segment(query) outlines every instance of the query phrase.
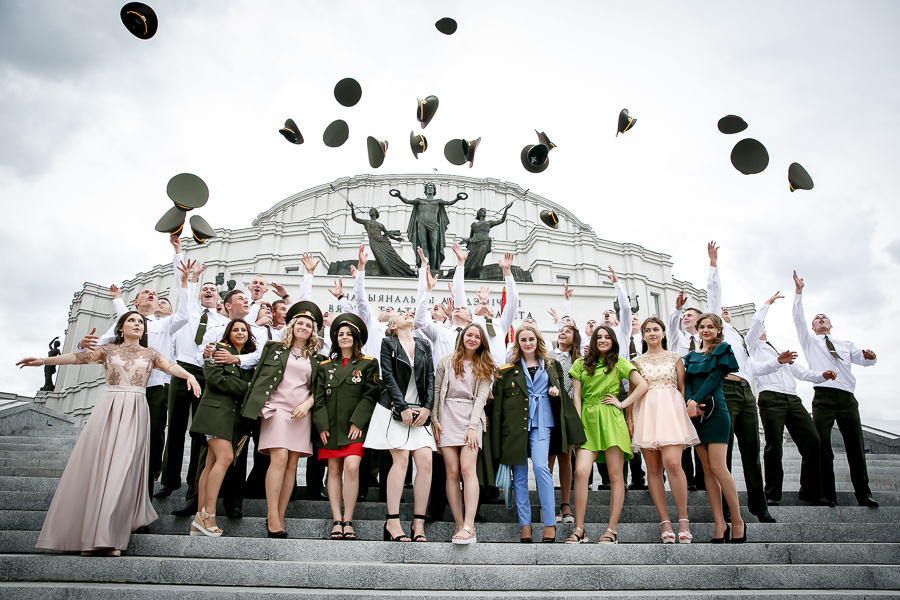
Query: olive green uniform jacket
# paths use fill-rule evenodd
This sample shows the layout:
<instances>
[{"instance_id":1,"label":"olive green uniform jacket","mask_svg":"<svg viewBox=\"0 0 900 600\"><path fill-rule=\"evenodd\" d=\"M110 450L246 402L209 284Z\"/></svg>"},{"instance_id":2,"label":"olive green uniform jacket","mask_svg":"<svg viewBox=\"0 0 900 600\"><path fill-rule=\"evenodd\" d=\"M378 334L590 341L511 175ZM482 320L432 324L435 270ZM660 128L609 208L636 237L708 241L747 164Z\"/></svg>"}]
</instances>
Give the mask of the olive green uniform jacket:
<instances>
[{"instance_id":1,"label":"olive green uniform jacket","mask_svg":"<svg viewBox=\"0 0 900 600\"><path fill-rule=\"evenodd\" d=\"M281 342L275 341L268 341L264 347L246 396L241 413L243 418L257 420L264 404L275 391L282 380L286 365L288 360L295 360L290 357L292 350L283 346ZM321 376L320 362L325 358L321 355L310 356L310 390L314 390L317 379ZM313 437L318 438L317 434L313 431Z\"/></svg>"},{"instance_id":2,"label":"olive green uniform jacket","mask_svg":"<svg viewBox=\"0 0 900 600\"><path fill-rule=\"evenodd\" d=\"M245 370L240 368L240 363L210 366L204 365L203 369L205 385L200 402L192 420L191 432L234 441L235 425L240 419L241 406L248 389L248 385L255 372L251 369ZM224 348L233 354L236 354L234 347L228 346Z\"/></svg>"},{"instance_id":3,"label":"olive green uniform jacket","mask_svg":"<svg viewBox=\"0 0 900 600\"><path fill-rule=\"evenodd\" d=\"M498 370L493 389L492 419L489 426L493 458L499 459L500 464L513 465L527 465L528 431L528 410L529 402L526 376L520 363L502 365ZM559 362L549 358L545 363L545 368L548 374L550 387L557 387L560 393L558 397L550 396L551 405L554 409L554 415L560 414L561 418L555 419L552 435L560 435L562 448L584 443L586 439L582 424L572 399L565 390L562 368Z\"/></svg>"},{"instance_id":4,"label":"olive green uniform jacket","mask_svg":"<svg viewBox=\"0 0 900 600\"><path fill-rule=\"evenodd\" d=\"M381 390L378 361L374 358L365 356L358 360L349 360L346 367L343 367L341 358L322 362L320 366L321 371L314 388L315 400L313 411L313 422L317 431L329 431L328 444L323 444L320 436L316 436L317 447L335 450L342 446L364 441L366 431ZM350 440L349 434L351 423L362 429L363 434L355 440Z\"/></svg>"}]
</instances>

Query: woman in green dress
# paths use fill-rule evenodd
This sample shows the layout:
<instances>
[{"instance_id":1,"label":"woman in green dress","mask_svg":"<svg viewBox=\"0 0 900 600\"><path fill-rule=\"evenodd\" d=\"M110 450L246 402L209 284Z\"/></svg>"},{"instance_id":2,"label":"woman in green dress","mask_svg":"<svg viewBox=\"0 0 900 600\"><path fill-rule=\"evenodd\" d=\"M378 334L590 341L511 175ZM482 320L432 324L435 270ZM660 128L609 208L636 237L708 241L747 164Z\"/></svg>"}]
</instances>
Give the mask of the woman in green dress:
<instances>
[{"instance_id":1,"label":"woman in green dress","mask_svg":"<svg viewBox=\"0 0 900 600\"><path fill-rule=\"evenodd\" d=\"M731 529L735 535L730 542L741 543L746 542L746 528L741 516L739 501L734 480L726 465L727 447L730 435L731 421L722 390L722 385L726 375L738 370L739 365L728 343L724 342L722 321L716 314L704 313L698 318L696 327L701 338L700 348L683 357L685 368L685 395L688 411L701 442L695 447L702 463L706 482L707 493L715 524L715 535L711 543L726 543L729 537L729 528L724 519L722 500L723 494L731 512Z\"/></svg>"},{"instance_id":2,"label":"woman in green dress","mask_svg":"<svg viewBox=\"0 0 900 600\"><path fill-rule=\"evenodd\" d=\"M605 533L599 538L598 543L617 543L617 525L624 501L625 488L623 476L624 461L633 458L631 443L631 424L627 423L622 410L603 401L617 398L622 379L630 381L630 393L623 403L641 397L649 387L630 362L618 355L619 350L615 330L605 325L596 328L591 336L586 355L575 362L569 372L572 380L575 407L579 411L587 440L576 452L575 487L575 512L576 526L566 543L581 543L585 541L584 527L588 490L588 479L595 461L607 463L611 486L609 520Z\"/></svg>"}]
</instances>

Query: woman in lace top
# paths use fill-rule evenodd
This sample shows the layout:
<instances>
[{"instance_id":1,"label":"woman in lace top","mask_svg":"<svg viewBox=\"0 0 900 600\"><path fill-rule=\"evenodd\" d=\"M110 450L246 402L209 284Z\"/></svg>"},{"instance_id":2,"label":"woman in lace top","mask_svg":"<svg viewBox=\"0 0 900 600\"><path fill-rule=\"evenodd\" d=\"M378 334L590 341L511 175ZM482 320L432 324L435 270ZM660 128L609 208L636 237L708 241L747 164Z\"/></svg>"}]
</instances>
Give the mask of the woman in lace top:
<instances>
[{"instance_id":1,"label":"woman in lace top","mask_svg":"<svg viewBox=\"0 0 900 600\"><path fill-rule=\"evenodd\" d=\"M149 412L145 394L147 381L154 367L186 380L189 389L199 398L200 388L195 378L179 366L166 360L156 350L147 348L146 321L137 311L128 311L117 321L115 341L92 350L45 358L27 358L17 362L19 366L65 365L102 363L106 377L106 390L94 407L69 459L54 496L36 547L67 551L82 551L83 556L98 553L116 556L126 549L131 532L156 520L157 516L149 501L147 468L149 447Z\"/></svg>"}]
</instances>

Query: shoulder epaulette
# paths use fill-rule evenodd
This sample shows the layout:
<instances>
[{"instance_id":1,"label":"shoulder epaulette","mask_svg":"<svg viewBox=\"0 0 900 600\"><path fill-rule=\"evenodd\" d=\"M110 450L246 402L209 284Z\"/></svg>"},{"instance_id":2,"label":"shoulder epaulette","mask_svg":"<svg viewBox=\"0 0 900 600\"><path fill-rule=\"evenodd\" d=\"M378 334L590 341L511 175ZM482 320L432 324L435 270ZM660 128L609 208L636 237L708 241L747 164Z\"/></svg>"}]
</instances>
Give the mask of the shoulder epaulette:
<instances>
[{"instance_id":1,"label":"shoulder epaulette","mask_svg":"<svg viewBox=\"0 0 900 600\"><path fill-rule=\"evenodd\" d=\"M368 360L375 360L375 358L374 357L366 356L362 356L361 359Z\"/></svg>"},{"instance_id":2,"label":"shoulder epaulette","mask_svg":"<svg viewBox=\"0 0 900 600\"><path fill-rule=\"evenodd\" d=\"M327 364L334 361L334 359L330 359L325 361L320 362L320 364Z\"/></svg>"},{"instance_id":3,"label":"shoulder epaulette","mask_svg":"<svg viewBox=\"0 0 900 600\"><path fill-rule=\"evenodd\" d=\"M503 365L502 365L497 369L501 370L511 368L515 365L508 363Z\"/></svg>"}]
</instances>

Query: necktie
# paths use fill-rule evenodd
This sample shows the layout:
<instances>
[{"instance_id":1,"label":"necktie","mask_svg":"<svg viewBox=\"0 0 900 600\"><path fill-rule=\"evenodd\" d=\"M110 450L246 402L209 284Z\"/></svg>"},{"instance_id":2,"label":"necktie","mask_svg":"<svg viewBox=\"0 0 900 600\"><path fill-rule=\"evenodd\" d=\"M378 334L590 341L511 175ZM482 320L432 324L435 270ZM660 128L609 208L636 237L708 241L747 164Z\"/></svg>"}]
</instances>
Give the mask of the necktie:
<instances>
[{"instance_id":1,"label":"necktie","mask_svg":"<svg viewBox=\"0 0 900 600\"><path fill-rule=\"evenodd\" d=\"M488 317L486 319L486 327L488 335L492 337L495 337L495 331L492 322L492 318Z\"/></svg>"},{"instance_id":2,"label":"necktie","mask_svg":"<svg viewBox=\"0 0 900 600\"><path fill-rule=\"evenodd\" d=\"M637 353L635 342L633 337L631 337L629 343L629 356L632 361L638 354Z\"/></svg>"},{"instance_id":3,"label":"necktie","mask_svg":"<svg viewBox=\"0 0 900 600\"><path fill-rule=\"evenodd\" d=\"M272 334L271 327L267 325L266 327L267 331L268 340L272 340L273 339Z\"/></svg>"},{"instance_id":4,"label":"necktie","mask_svg":"<svg viewBox=\"0 0 900 600\"><path fill-rule=\"evenodd\" d=\"M200 318L199 323L194 339L195 345L199 346L202 342L205 333L207 328L208 316L209 309L204 309L203 313Z\"/></svg>"},{"instance_id":5,"label":"necktie","mask_svg":"<svg viewBox=\"0 0 900 600\"><path fill-rule=\"evenodd\" d=\"M776 352L776 354L780 354L776 348L767 340L765 342L772 350Z\"/></svg>"},{"instance_id":6,"label":"necktie","mask_svg":"<svg viewBox=\"0 0 900 600\"><path fill-rule=\"evenodd\" d=\"M689 351L692 352L696 351L695 350L695 340L693 336L691 336L690 341Z\"/></svg>"},{"instance_id":7,"label":"necktie","mask_svg":"<svg viewBox=\"0 0 900 600\"><path fill-rule=\"evenodd\" d=\"M837 352L832 342L826 334L825 339L826 347L831 355L839 360L844 360Z\"/></svg>"},{"instance_id":8,"label":"necktie","mask_svg":"<svg viewBox=\"0 0 900 600\"><path fill-rule=\"evenodd\" d=\"M456 339L458 340L460 334L463 328L461 327L456 327L456 330L457 334Z\"/></svg>"}]
</instances>

